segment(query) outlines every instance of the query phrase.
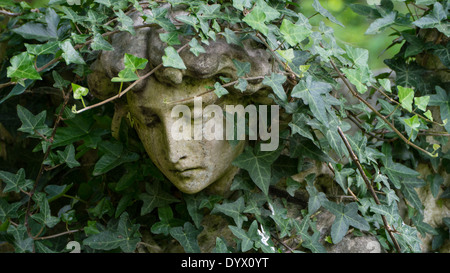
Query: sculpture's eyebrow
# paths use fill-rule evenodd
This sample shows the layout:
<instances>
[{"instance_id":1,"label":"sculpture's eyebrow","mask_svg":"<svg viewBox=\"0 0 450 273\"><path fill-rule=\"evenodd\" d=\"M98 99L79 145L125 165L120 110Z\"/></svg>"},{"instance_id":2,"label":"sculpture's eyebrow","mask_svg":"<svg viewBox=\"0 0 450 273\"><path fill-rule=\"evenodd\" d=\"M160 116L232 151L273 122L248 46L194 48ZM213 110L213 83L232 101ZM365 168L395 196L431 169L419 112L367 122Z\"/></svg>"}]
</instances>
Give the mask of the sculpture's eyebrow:
<instances>
[{"instance_id":1,"label":"sculpture's eyebrow","mask_svg":"<svg viewBox=\"0 0 450 273\"><path fill-rule=\"evenodd\" d=\"M147 116L148 114L148 116L156 114L155 113L155 112L152 108L145 106L139 106L138 108L142 115Z\"/></svg>"},{"instance_id":2,"label":"sculpture's eyebrow","mask_svg":"<svg viewBox=\"0 0 450 273\"><path fill-rule=\"evenodd\" d=\"M197 98L202 98L202 104L204 105L208 105L213 104L220 99L216 96L203 96L206 94L199 94L198 96L186 98L185 99L175 100L167 102L168 105L185 105L189 107L193 107L194 105L194 99ZM210 93L210 91L207 92Z\"/></svg>"}]
</instances>

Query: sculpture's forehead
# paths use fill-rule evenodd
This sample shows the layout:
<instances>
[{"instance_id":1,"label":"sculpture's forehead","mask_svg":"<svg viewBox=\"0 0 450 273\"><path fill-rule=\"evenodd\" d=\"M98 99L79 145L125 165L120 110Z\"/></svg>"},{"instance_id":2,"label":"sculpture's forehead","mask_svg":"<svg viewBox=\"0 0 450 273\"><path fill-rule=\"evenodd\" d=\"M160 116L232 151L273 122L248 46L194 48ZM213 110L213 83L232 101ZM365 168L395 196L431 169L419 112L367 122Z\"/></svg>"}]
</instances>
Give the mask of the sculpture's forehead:
<instances>
[{"instance_id":1,"label":"sculpture's forehead","mask_svg":"<svg viewBox=\"0 0 450 273\"><path fill-rule=\"evenodd\" d=\"M179 105L181 104L189 106L193 106L195 97L201 97L203 105L213 104L218 98L210 88L215 82L211 79L205 79L201 80L193 79L187 81L183 81L181 84L175 85L169 85L159 82L154 76L149 77L145 88L136 92L131 92L128 97L128 101L131 107L152 109L155 111L163 111L161 112L170 111L175 105Z\"/></svg>"}]
</instances>

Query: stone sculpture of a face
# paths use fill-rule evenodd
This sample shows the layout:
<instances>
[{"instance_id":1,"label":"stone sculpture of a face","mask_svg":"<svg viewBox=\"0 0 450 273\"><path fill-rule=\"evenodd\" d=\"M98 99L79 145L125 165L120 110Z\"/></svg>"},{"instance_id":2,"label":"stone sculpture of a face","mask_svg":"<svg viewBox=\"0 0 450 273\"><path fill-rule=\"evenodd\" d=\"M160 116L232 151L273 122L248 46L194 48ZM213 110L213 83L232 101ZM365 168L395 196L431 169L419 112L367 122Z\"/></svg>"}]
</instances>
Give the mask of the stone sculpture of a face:
<instances>
[{"instance_id":1,"label":"stone sculpture of a face","mask_svg":"<svg viewBox=\"0 0 450 273\"><path fill-rule=\"evenodd\" d=\"M251 71L247 76L258 76L270 74L272 68L269 55L264 49L258 48L255 42L246 40L243 47L228 44L223 38L215 41L210 41L209 45L202 44L207 52L195 57L187 48L179 53L187 69L177 69L169 67L163 67L137 86L127 94L126 102L117 103L113 127L125 115L130 113L134 121L134 126L149 156L155 164L180 191L191 194L196 193L206 188L212 193L225 193L238 169L230 163L243 151L244 141L240 141L238 145L232 145L226 140L174 140L170 130L178 118L171 115L173 107L181 104L186 105L192 109L195 97L202 97L203 107L210 104L225 105L245 104L246 96L241 97L230 94L219 99L209 88L214 85L219 76L237 79L233 60L251 63ZM88 79L90 89L98 98L107 98L117 92L117 87L109 81L123 68L123 54L127 53L150 60L147 68L139 74L142 75L162 62L162 58L166 45L158 39L162 29L147 28L138 30L135 36L125 33L116 34L112 39L113 51L103 52L91 68L93 72ZM255 92L265 88L260 81L250 82L244 95L254 94L251 97L256 97ZM138 16L135 21L136 26L143 22ZM241 95L241 91L229 89L230 93L236 92ZM186 43L190 41L191 37L182 41Z\"/></svg>"}]
</instances>

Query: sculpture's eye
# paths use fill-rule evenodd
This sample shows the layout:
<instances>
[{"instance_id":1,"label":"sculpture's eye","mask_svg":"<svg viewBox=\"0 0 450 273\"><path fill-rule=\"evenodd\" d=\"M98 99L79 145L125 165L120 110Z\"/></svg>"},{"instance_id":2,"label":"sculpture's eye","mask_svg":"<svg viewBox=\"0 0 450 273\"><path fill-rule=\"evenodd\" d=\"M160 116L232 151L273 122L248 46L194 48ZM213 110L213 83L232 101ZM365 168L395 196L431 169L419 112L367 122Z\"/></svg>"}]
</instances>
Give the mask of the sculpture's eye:
<instances>
[{"instance_id":1,"label":"sculpture's eye","mask_svg":"<svg viewBox=\"0 0 450 273\"><path fill-rule=\"evenodd\" d=\"M153 127L160 123L160 119L158 115L154 114L151 115L146 117L145 119L145 123L147 127Z\"/></svg>"}]
</instances>

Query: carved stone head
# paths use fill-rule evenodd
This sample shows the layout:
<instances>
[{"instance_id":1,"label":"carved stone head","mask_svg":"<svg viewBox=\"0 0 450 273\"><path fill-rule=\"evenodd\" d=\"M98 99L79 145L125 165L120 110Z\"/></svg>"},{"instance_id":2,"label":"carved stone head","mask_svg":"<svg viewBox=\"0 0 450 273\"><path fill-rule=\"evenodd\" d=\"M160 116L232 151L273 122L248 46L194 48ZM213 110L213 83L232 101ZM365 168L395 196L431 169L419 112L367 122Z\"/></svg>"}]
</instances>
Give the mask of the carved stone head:
<instances>
[{"instance_id":1,"label":"carved stone head","mask_svg":"<svg viewBox=\"0 0 450 273\"><path fill-rule=\"evenodd\" d=\"M134 121L134 126L148 154L154 163L179 190L186 193L195 193L207 188L210 192L223 193L228 189L237 170L231 163L243 150L244 141L240 141L238 145L232 145L226 140L175 140L170 133L174 122L179 118L171 115L173 106L183 104L192 109L195 97L202 97L202 107L212 104L221 106L241 104L245 105L258 97L267 98L266 86L261 83L262 79L250 81L246 90L242 92L232 87L228 88L229 94L219 98L211 89L221 76L237 80L236 69L233 60L251 63L251 70L247 77L269 75L272 70L270 54L255 41L249 39L242 41L243 46L229 44L220 36L214 41L209 39L209 45L202 44L206 52L196 56L187 48L179 53L187 69L177 69L170 67L162 67L127 93L126 100L116 102L116 109L112 130L114 135L122 117L130 113ZM143 75L161 63L164 49L167 45L160 40L159 35L165 31L160 28L139 28L134 36L125 32L116 34L112 38L113 51L103 51L91 67L93 72L88 77L89 88L98 98L105 99L117 94L119 89L117 85L109 80L124 68L123 61L124 54L128 53L149 60L147 67L138 74ZM140 25L144 23L139 15L134 13L135 25ZM193 37L180 37L182 45L188 43ZM196 118L195 112L191 117ZM203 117L203 122L208 121Z\"/></svg>"}]
</instances>

